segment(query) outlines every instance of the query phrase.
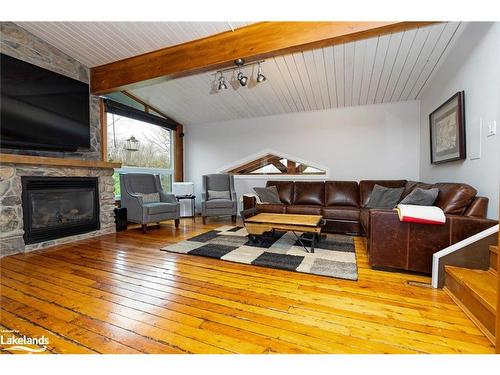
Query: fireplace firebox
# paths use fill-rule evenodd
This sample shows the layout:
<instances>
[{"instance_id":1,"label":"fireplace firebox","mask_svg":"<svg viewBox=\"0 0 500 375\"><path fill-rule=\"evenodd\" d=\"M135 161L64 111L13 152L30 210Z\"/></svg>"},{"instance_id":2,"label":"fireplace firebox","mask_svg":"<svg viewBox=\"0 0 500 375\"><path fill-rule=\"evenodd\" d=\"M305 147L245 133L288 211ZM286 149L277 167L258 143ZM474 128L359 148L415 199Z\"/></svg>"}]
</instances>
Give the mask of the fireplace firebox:
<instances>
[{"instance_id":1,"label":"fireplace firebox","mask_svg":"<svg viewBox=\"0 0 500 375\"><path fill-rule=\"evenodd\" d=\"M24 220L24 240L27 245L93 231L100 229L98 179L86 177L22 177L22 201Z\"/></svg>"}]
</instances>

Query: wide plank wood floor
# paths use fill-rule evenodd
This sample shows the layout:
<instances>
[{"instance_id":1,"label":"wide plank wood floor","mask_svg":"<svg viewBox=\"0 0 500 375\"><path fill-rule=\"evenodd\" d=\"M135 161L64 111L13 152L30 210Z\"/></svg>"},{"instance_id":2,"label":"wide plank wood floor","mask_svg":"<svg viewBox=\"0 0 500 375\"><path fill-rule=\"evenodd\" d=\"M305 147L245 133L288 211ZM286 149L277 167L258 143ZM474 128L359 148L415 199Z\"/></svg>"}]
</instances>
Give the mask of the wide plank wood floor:
<instances>
[{"instance_id":1,"label":"wide plank wood floor","mask_svg":"<svg viewBox=\"0 0 500 375\"><path fill-rule=\"evenodd\" d=\"M159 248L224 224L221 220L205 225L185 219L178 230L169 222L143 235L138 227L127 231L23 254L5 257L0 260L0 330L16 330L18 335L48 338L50 342L47 349L48 353L494 353L489 341L443 291L412 285L409 281L429 283L431 279L424 276L372 270L368 265L364 238L355 240L359 275L357 282L238 264L206 258L162 252ZM0 350L7 353L6 346L0 346Z\"/></svg>"}]
</instances>

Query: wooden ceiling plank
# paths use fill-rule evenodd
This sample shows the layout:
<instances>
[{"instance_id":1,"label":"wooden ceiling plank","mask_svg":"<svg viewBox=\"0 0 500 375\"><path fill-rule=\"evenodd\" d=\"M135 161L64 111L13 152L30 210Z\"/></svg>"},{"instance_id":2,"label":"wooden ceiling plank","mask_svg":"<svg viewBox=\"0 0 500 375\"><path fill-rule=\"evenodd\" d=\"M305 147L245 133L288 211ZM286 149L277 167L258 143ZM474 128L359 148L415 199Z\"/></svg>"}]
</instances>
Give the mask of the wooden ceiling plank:
<instances>
[{"instance_id":1,"label":"wooden ceiling plank","mask_svg":"<svg viewBox=\"0 0 500 375\"><path fill-rule=\"evenodd\" d=\"M396 60L402 42L404 33L396 33L391 35L387 53L387 64L385 64L383 70L381 74L379 90L378 88L375 99L375 103L382 103L383 99L385 96L389 82L391 76L397 59Z\"/></svg>"},{"instance_id":2,"label":"wooden ceiling plank","mask_svg":"<svg viewBox=\"0 0 500 375\"><path fill-rule=\"evenodd\" d=\"M103 94L115 91L121 91L171 78L184 76L230 66L236 58L245 58L248 62L265 58L328 46L404 30L431 24L433 22L260 22L232 31L226 32L178 45L166 48L95 67L91 69L91 91L95 94Z\"/></svg>"},{"instance_id":3,"label":"wooden ceiling plank","mask_svg":"<svg viewBox=\"0 0 500 375\"><path fill-rule=\"evenodd\" d=\"M354 42L354 61L352 83L352 92L351 105L355 106L359 104L359 97L360 97L363 72L365 55L366 44L366 40Z\"/></svg>"}]
</instances>

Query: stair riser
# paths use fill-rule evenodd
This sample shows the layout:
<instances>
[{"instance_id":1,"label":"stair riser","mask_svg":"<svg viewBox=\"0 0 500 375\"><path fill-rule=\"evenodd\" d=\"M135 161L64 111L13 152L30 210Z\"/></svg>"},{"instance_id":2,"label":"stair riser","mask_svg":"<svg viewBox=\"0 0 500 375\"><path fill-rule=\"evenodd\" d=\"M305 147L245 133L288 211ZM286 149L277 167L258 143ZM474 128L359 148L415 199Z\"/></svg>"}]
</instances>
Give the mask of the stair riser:
<instances>
[{"instance_id":1,"label":"stair riser","mask_svg":"<svg viewBox=\"0 0 500 375\"><path fill-rule=\"evenodd\" d=\"M490 251L490 266L492 269L497 270L498 266L498 257L496 253Z\"/></svg>"},{"instance_id":2,"label":"stair riser","mask_svg":"<svg viewBox=\"0 0 500 375\"><path fill-rule=\"evenodd\" d=\"M445 279L445 285L448 289L462 304L461 308L465 308L469 311L465 311L469 316L473 315L480 323L483 327L479 326L479 328L486 331L488 337L490 338L495 336L495 315L482 304L480 300L460 283L455 280L453 276L447 273Z\"/></svg>"}]
</instances>

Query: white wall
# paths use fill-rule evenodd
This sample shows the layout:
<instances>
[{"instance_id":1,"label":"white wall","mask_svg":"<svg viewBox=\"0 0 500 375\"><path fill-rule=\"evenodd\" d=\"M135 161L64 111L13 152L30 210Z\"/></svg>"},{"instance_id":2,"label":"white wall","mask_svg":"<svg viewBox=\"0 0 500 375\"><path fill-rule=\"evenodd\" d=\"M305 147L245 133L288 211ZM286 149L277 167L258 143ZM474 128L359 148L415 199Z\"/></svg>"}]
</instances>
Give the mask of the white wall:
<instances>
[{"instance_id":1,"label":"white wall","mask_svg":"<svg viewBox=\"0 0 500 375\"><path fill-rule=\"evenodd\" d=\"M498 220L500 161L500 150L499 134L487 138L487 122L495 120L500 131L500 23L469 23L465 28L456 43L422 95L421 104L421 121L420 180L428 182L446 181L453 182L465 182L478 189L479 194L490 198L489 211L488 217ZM437 165L430 164L429 138L429 128L428 115L452 95L461 90L465 90L465 100L467 152L467 159L463 161L458 161ZM472 126L478 123L479 118L483 118L483 126L481 139L482 155L479 160L470 160Z\"/></svg>"},{"instance_id":2,"label":"white wall","mask_svg":"<svg viewBox=\"0 0 500 375\"><path fill-rule=\"evenodd\" d=\"M311 164L329 168L330 174L322 179L346 180L375 179L419 179L419 101L364 106L312 112L290 114L238 120L185 127L186 181L194 181L196 194L200 194L202 174L216 173L236 162L267 149L295 157ZM238 178L236 182L237 195L252 192L252 187L265 185L265 179Z\"/></svg>"}]
</instances>

